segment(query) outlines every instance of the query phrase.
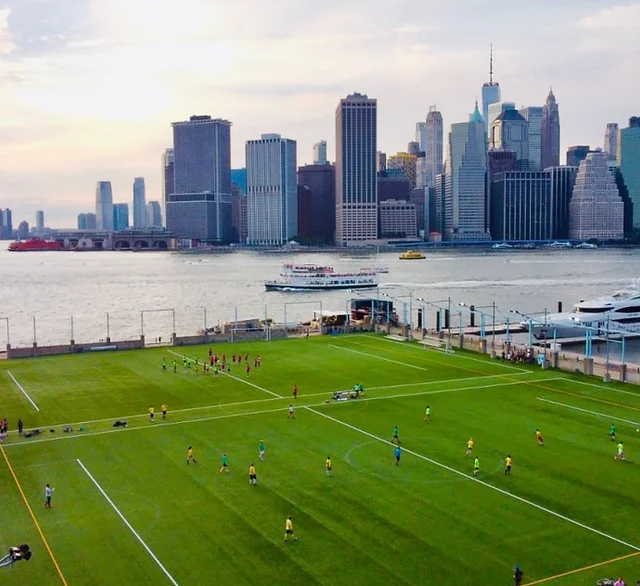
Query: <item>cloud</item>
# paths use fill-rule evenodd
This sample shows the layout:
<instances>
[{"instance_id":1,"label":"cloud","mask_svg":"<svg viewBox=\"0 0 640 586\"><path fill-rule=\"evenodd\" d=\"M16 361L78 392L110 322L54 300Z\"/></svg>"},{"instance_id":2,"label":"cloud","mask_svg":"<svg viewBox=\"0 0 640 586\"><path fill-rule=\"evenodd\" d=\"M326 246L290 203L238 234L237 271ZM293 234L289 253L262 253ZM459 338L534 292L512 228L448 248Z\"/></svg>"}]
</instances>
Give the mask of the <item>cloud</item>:
<instances>
[{"instance_id":1,"label":"cloud","mask_svg":"<svg viewBox=\"0 0 640 586\"><path fill-rule=\"evenodd\" d=\"M579 27L589 30L611 29L624 30L633 30L640 29L640 3L633 3L635 4L621 5L601 9L596 13L581 18L577 23Z\"/></svg>"},{"instance_id":2,"label":"cloud","mask_svg":"<svg viewBox=\"0 0 640 586\"><path fill-rule=\"evenodd\" d=\"M0 9L0 54L7 55L13 52L16 48L9 25L9 18L11 14L11 9L6 7Z\"/></svg>"}]
</instances>

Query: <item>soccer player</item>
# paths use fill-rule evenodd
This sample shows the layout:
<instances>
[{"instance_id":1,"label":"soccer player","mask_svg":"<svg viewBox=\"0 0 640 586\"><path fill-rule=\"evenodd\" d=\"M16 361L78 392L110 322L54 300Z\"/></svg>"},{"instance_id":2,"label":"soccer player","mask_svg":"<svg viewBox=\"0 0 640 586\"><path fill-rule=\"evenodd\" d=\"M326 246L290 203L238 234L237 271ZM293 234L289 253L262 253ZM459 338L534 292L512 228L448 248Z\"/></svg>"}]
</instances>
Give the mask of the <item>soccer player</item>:
<instances>
[{"instance_id":1,"label":"soccer player","mask_svg":"<svg viewBox=\"0 0 640 586\"><path fill-rule=\"evenodd\" d=\"M398 446L396 446L394 451L395 461L395 465L398 466L399 466L401 455L401 448Z\"/></svg>"},{"instance_id":2,"label":"soccer player","mask_svg":"<svg viewBox=\"0 0 640 586\"><path fill-rule=\"evenodd\" d=\"M249 480L251 485L255 485L257 484L257 480L256 471L253 463L251 463L249 469Z\"/></svg>"},{"instance_id":3,"label":"soccer player","mask_svg":"<svg viewBox=\"0 0 640 586\"><path fill-rule=\"evenodd\" d=\"M149 416L149 422L153 423L154 421L154 407L152 406L150 406L148 410Z\"/></svg>"},{"instance_id":4,"label":"soccer player","mask_svg":"<svg viewBox=\"0 0 640 586\"><path fill-rule=\"evenodd\" d=\"M294 400L297 399L298 392L298 388L297 384L294 384L293 389L293 396Z\"/></svg>"},{"instance_id":5,"label":"soccer player","mask_svg":"<svg viewBox=\"0 0 640 586\"><path fill-rule=\"evenodd\" d=\"M399 439L399 430L397 424L395 427L394 425L393 432L392 443L396 443L399 445L401 443Z\"/></svg>"},{"instance_id":6,"label":"soccer player","mask_svg":"<svg viewBox=\"0 0 640 586\"><path fill-rule=\"evenodd\" d=\"M511 455L508 455L505 459L505 466L506 466L504 474L506 475L510 475L511 473L512 463L512 459Z\"/></svg>"},{"instance_id":7,"label":"soccer player","mask_svg":"<svg viewBox=\"0 0 640 586\"><path fill-rule=\"evenodd\" d=\"M325 461L325 465L326 475L329 476L330 476L332 472L332 464L330 454Z\"/></svg>"},{"instance_id":8,"label":"soccer player","mask_svg":"<svg viewBox=\"0 0 640 586\"><path fill-rule=\"evenodd\" d=\"M292 539L296 542L297 538L293 537L294 530L293 529L292 518L293 517L289 516L286 521L285 528L285 538L284 536L285 541L288 541L290 536L294 538Z\"/></svg>"},{"instance_id":9,"label":"soccer player","mask_svg":"<svg viewBox=\"0 0 640 586\"><path fill-rule=\"evenodd\" d=\"M293 407L290 403L288 410L288 418L295 418Z\"/></svg>"},{"instance_id":10,"label":"soccer player","mask_svg":"<svg viewBox=\"0 0 640 586\"><path fill-rule=\"evenodd\" d=\"M177 364L176 360L173 360L173 372L176 373L177 373Z\"/></svg>"},{"instance_id":11,"label":"soccer player","mask_svg":"<svg viewBox=\"0 0 640 586\"><path fill-rule=\"evenodd\" d=\"M467 442L467 449L465 454L466 456L470 456L472 452L474 447L474 443L475 443L473 438L470 438Z\"/></svg>"},{"instance_id":12,"label":"soccer player","mask_svg":"<svg viewBox=\"0 0 640 586\"><path fill-rule=\"evenodd\" d=\"M265 449L265 444L264 440L260 440L259 443L259 459L262 461L264 461Z\"/></svg>"},{"instance_id":13,"label":"soccer player","mask_svg":"<svg viewBox=\"0 0 640 586\"><path fill-rule=\"evenodd\" d=\"M610 439L611 441L615 441L616 437L616 430L615 425L613 422L610 427L609 434Z\"/></svg>"},{"instance_id":14,"label":"soccer player","mask_svg":"<svg viewBox=\"0 0 640 586\"><path fill-rule=\"evenodd\" d=\"M45 508L52 508L51 501L52 495L55 489L56 488L52 488L48 482L45 487L45 500L46 498L45 505L44 503Z\"/></svg>"},{"instance_id":15,"label":"soccer player","mask_svg":"<svg viewBox=\"0 0 640 586\"><path fill-rule=\"evenodd\" d=\"M186 374L188 367L188 362L186 357L183 357L183 365L184 371Z\"/></svg>"},{"instance_id":16,"label":"soccer player","mask_svg":"<svg viewBox=\"0 0 640 586\"><path fill-rule=\"evenodd\" d=\"M539 445L544 445L544 443L542 435L539 429L536 429L536 437Z\"/></svg>"},{"instance_id":17,"label":"soccer player","mask_svg":"<svg viewBox=\"0 0 640 586\"><path fill-rule=\"evenodd\" d=\"M474 460L474 471L473 473L476 477L479 471L480 464L479 463L479 458L476 456Z\"/></svg>"},{"instance_id":18,"label":"soccer player","mask_svg":"<svg viewBox=\"0 0 640 586\"><path fill-rule=\"evenodd\" d=\"M166 366L166 360L163 356L162 363L162 370L165 371L166 371L167 367L166 369L167 364Z\"/></svg>"},{"instance_id":19,"label":"soccer player","mask_svg":"<svg viewBox=\"0 0 640 586\"><path fill-rule=\"evenodd\" d=\"M162 419L166 419L167 413L167 406L168 405L164 404L161 406L162 418Z\"/></svg>"},{"instance_id":20,"label":"soccer player","mask_svg":"<svg viewBox=\"0 0 640 586\"><path fill-rule=\"evenodd\" d=\"M194 452L192 446L189 446L188 449L187 460L187 464L190 464L190 461L193 461L194 464L197 464L197 462L194 456Z\"/></svg>"},{"instance_id":21,"label":"soccer player","mask_svg":"<svg viewBox=\"0 0 640 586\"><path fill-rule=\"evenodd\" d=\"M424 421L431 421L431 410L429 405L426 406Z\"/></svg>"},{"instance_id":22,"label":"soccer player","mask_svg":"<svg viewBox=\"0 0 640 586\"><path fill-rule=\"evenodd\" d=\"M625 460L623 443L624 442L620 441L617 446L617 454L614 459L616 459Z\"/></svg>"},{"instance_id":23,"label":"soccer player","mask_svg":"<svg viewBox=\"0 0 640 586\"><path fill-rule=\"evenodd\" d=\"M248 362L246 365L246 375L249 376L250 376L251 368L250 364Z\"/></svg>"},{"instance_id":24,"label":"soccer player","mask_svg":"<svg viewBox=\"0 0 640 586\"><path fill-rule=\"evenodd\" d=\"M514 582L515 586L521 586L523 577L524 575L522 571L517 564L514 569Z\"/></svg>"},{"instance_id":25,"label":"soccer player","mask_svg":"<svg viewBox=\"0 0 640 586\"><path fill-rule=\"evenodd\" d=\"M228 465L228 457L226 453L224 453L222 457L222 465L220 469L220 473L224 472L228 473L229 470Z\"/></svg>"}]
</instances>

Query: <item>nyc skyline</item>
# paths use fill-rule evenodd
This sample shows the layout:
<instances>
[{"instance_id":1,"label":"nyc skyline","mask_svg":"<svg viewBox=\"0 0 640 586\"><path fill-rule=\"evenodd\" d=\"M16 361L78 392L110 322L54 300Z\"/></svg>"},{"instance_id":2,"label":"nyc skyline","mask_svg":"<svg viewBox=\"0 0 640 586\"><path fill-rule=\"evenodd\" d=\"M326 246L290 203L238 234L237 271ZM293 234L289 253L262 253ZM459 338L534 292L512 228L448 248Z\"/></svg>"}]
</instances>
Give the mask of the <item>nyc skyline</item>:
<instances>
[{"instance_id":1,"label":"nyc skyline","mask_svg":"<svg viewBox=\"0 0 640 586\"><path fill-rule=\"evenodd\" d=\"M96 181L112 181L114 202L131 202L134 177L144 176L148 200L161 199L161 158L172 139L170 123L200 113L231 120L232 167L244 167L245 142L266 133L278 133L298 141L298 165L312 162L312 144L325 138L330 161L335 160L335 109L340 99L356 91L378 99L378 149L390 154L405 150L415 134L415 122L424 121L431 104L443 113L445 140L452 123L466 121L489 75L489 44L494 44L494 80L500 83L503 100L515 102L516 107L542 105L552 85L561 110L561 163L568 146L578 144L602 147L607 122L617 122L624 128L629 117L637 114L640 83L634 73L640 54L640 2L543 0L533 5L509 6L478 0L441 2L398 0L392 8L379 0L317 3L291 0L258 1L181 0L179 7L145 0L0 0L0 108L0 207L12 208L15 221L34 219L35 210L44 209L48 227L74 227L77 213L93 210Z\"/></svg>"}]
</instances>

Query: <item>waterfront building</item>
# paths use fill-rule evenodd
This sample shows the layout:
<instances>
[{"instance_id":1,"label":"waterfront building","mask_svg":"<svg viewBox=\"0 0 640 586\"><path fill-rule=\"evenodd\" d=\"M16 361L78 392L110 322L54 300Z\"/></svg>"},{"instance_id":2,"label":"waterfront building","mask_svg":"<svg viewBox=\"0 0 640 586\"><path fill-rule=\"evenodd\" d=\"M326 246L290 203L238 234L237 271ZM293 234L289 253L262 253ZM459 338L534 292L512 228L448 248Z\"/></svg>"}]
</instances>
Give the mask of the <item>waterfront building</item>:
<instances>
[{"instance_id":1,"label":"waterfront building","mask_svg":"<svg viewBox=\"0 0 640 586\"><path fill-rule=\"evenodd\" d=\"M96 212L97 228L102 230L113 231L113 199L111 182L107 181L99 181L96 188Z\"/></svg>"},{"instance_id":2,"label":"waterfront building","mask_svg":"<svg viewBox=\"0 0 640 586\"><path fill-rule=\"evenodd\" d=\"M232 181L232 228L233 232L232 237L232 242L246 243L247 241L248 230L247 207L247 200L246 195L238 184Z\"/></svg>"},{"instance_id":3,"label":"waterfront building","mask_svg":"<svg viewBox=\"0 0 640 586\"><path fill-rule=\"evenodd\" d=\"M622 240L624 236L624 204L620 195L613 176L609 171L608 164L608 155L603 152L593 152L588 154L585 160L580 163L569 208L570 227L569 232L570 239L577 240L597 239L606 240Z\"/></svg>"},{"instance_id":4,"label":"waterfront building","mask_svg":"<svg viewBox=\"0 0 640 586\"><path fill-rule=\"evenodd\" d=\"M452 124L449 136L448 157L445 175L445 238L449 240L479 240L488 238L486 201L487 163L487 143L485 125L476 103L475 110L468 122Z\"/></svg>"},{"instance_id":5,"label":"waterfront building","mask_svg":"<svg viewBox=\"0 0 640 586\"><path fill-rule=\"evenodd\" d=\"M335 166L327 163L323 165L306 165L298 168L298 185L306 188L302 196L302 207L299 193L299 222L298 235L301 242L313 244L333 244L335 236L335 190L336 186L335 177Z\"/></svg>"},{"instance_id":6,"label":"waterfront building","mask_svg":"<svg viewBox=\"0 0 640 586\"><path fill-rule=\"evenodd\" d=\"M285 244L297 235L298 210L296 141L282 137L278 134L263 134L260 139L246 141L246 149L248 237L248 244L259 246L279 246Z\"/></svg>"},{"instance_id":7,"label":"waterfront building","mask_svg":"<svg viewBox=\"0 0 640 586\"><path fill-rule=\"evenodd\" d=\"M8 207L4 211L0 209L0 238L4 238L8 239L12 237L13 230L12 217L12 212Z\"/></svg>"},{"instance_id":8,"label":"waterfront building","mask_svg":"<svg viewBox=\"0 0 640 586\"><path fill-rule=\"evenodd\" d=\"M515 102L497 102L489 105L488 117L489 117L487 125L489 129L487 138L490 139L491 137L491 126L494 120L502 113L509 110L515 110Z\"/></svg>"},{"instance_id":9,"label":"waterfront building","mask_svg":"<svg viewBox=\"0 0 640 586\"><path fill-rule=\"evenodd\" d=\"M528 123L528 149L529 153L528 162L528 166L529 170L534 171L542 170L541 162L541 140L543 113L543 108L540 106L523 107L518 111Z\"/></svg>"},{"instance_id":10,"label":"waterfront building","mask_svg":"<svg viewBox=\"0 0 640 586\"><path fill-rule=\"evenodd\" d=\"M86 226L87 220L86 218L87 214L85 213L79 213L77 217L77 229L80 230L87 230Z\"/></svg>"},{"instance_id":11,"label":"waterfront building","mask_svg":"<svg viewBox=\"0 0 640 586\"><path fill-rule=\"evenodd\" d=\"M634 232L640 231L640 117L631 117L627 128L621 129L619 134L618 153L618 162L624 183L628 191L633 207L633 228Z\"/></svg>"},{"instance_id":12,"label":"waterfront building","mask_svg":"<svg viewBox=\"0 0 640 586\"><path fill-rule=\"evenodd\" d=\"M30 234L30 229L28 221L21 221L18 226L17 231L17 236L19 240L25 240L29 238Z\"/></svg>"},{"instance_id":13,"label":"waterfront building","mask_svg":"<svg viewBox=\"0 0 640 586\"><path fill-rule=\"evenodd\" d=\"M586 159L587 155L592 151L589 145L575 145L569 147L566 154L566 164L569 166L573 166L578 167L582 161Z\"/></svg>"},{"instance_id":14,"label":"waterfront building","mask_svg":"<svg viewBox=\"0 0 640 586\"><path fill-rule=\"evenodd\" d=\"M404 152L400 152L395 155L390 156L387 161L387 170L396 169L402 170L410 185L410 189L413 189L416 185L416 170L417 156L415 155Z\"/></svg>"},{"instance_id":15,"label":"waterfront building","mask_svg":"<svg viewBox=\"0 0 640 586\"><path fill-rule=\"evenodd\" d=\"M501 102L501 90L498 82L494 82L493 77L493 50L491 44L490 55L490 69L489 82L483 84L482 91L482 113L485 126L485 132L488 136L490 124L489 108L493 104Z\"/></svg>"},{"instance_id":16,"label":"waterfront building","mask_svg":"<svg viewBox=\"0 0 640 586\"><path fill-rule=\"evenodd\" d=\"M491 181L493 177L499 173L511 171L516 171L517 167L517 155L515 151L502 149L490 149L488 152L488 162L489 180Z\"/></svg>"},{"instance_id":17,"label":"waterfront building","mask_svg":"<svg viewBox=\"0 0 640 586\"><path fill-rule=\"evenodd\" d=\"M416 239L417 235L417 222L415 205L405 200L401 201L395 200L387 200L379 202L380 210L380 234L381 238L396 239Z\"/></svg>"},{"instance_id":18,"label":"waterfront building","mask_svg":"<svg viewBox=\"0 0 640 586\"><path fill-rule=\"evenodd\" d=\"M550 208L552 231L552 238L555 240L565 240L569 238L569 205L571 200L577 172L577 167L569 166L558 166L545 169L545 173L549 174L550 184Z\"/></svg>"},{"instance_id":19,"label":"waterfront building","mask_svg":"<svg viewBox=\"0 0 640 586\"><path fill-rule=\"evenodd\" d=\"M124 203L113 204L113 231L121 231L126 230L129 226L129 208L128 204Z\"/></svg>"},{"instance_id":20,"label":"waterfront building","mask_svg":"<svg viewBox=\"0 0 640 586\"><path fill-rule=\"evenodd\" d=\"M145 182L143 177L135 177L133 184L133 228L144 228L147 224L146 193Z\"/></svg>"},{"instance_id":21,"label":"waterfront building","mask_svg":"<svg viewBox=\"0 0 640 586\"><path fill-rule=\"evenodd\" d=\"M489 145L491 149L501 149L514 151L516 154L516 166L517 170L528 170L529 160L529 124L525 118L518 112L514 109L507 109L499 114L490 126L491 135L489 141Z\"/></svg>"},{"instance_id":22,"label":"waterfront building","mask_svg":"<svg viewBox=\"0 0 640 586\"><path fill-rule=\"evenodd\" d=\"M378 234L378 208L376 166L377 138L377 101L365 95L354 93L341 100L336 110L336 243L340 245L358 245L376 242Z\"/></svg>"},{"instance_id":23,"label":"waterfront building","mask_svg":"<svg viewBox=\"0 0 640 586\"><path fill-rule=\"evenodd\" d=\"M559 108L555 97L551 88L545 104L543 107L543 115L541 133L541 169L560 165L560 127Z\"/></svg>"},{"instance_id":24,"label":"waterfront building","mask_svg":"<svg viewBox=\"0 0 640 586\"><path fill-rule=\"evenodd\" d=\"M389 168L378 173L377 178L377 182L378 202L392 199L395 200L408 200L410 192L412 188L410 183L403 170L399 168Z\"/></svg>"},{"instance_id":25,"label":"waterfront building","mask_svg":"<svg viewBox=\"0 0 640 586\"><path fill-rule=\"evenodd\" d=\"M517 241L546 240L552 239L552 230L550 196L550 178L548 173L536 171L510 171L497 174L492 180L490 194L490 225L491 237L495 240Z\"/></svg>"},{"instance_id":26,"label":"waterfront building","mask_svg":"<svg viewBox=\"0 0 640 586\"><path fill-rule=\"evenodd\" d=\"M313 145L313 165L327 165L327 143L325 140L321 140L321 141Z\"/></svg>"},{"instance_id":27,"label":"waterfront building","mask_svg":"<svg viewBox=\"0 0 640 586\"><path fill-rule=\"evenodd\" d=\"M614 161L617 159L618 147L619 125L616 123L608 123L606 127L604 143L604 151L608 156L610 161Z\"/></svg>"},{"instance_id":28,"label":"waterfront building","mask_svg":"<svg viewBox=\"0 0 640 586\"><path fill-rule=\"evenodd\" d=\"M166 209L166 228L178 238L197 240L204 243L225 243L231 240L231 196L230 137L231 121L204 116L191 116L189 120L172 123L174 160L174 191L167 196Z\"/></svg>"},{"instance_id":29,"label":"waterfront building","mask_svg":"<svg viewBox=\"0 0 640 586\"><path fill-rule=\"evenodd\" d=\"M382 151L377 151L376 154L376 172L387 169L386 168L386 153L380 152Z\"/></svg>"},{"instance_id":30,"label":"waterfront building","mask_svg":"<svg viewBox=\"0 0 640 586\"><path fill-rule=\"evenodd\" d=\"M162 211L160 202L156 201L149 201L146 206L146 226L153 228L163 228Z\"/></svg>"}]
</instances>

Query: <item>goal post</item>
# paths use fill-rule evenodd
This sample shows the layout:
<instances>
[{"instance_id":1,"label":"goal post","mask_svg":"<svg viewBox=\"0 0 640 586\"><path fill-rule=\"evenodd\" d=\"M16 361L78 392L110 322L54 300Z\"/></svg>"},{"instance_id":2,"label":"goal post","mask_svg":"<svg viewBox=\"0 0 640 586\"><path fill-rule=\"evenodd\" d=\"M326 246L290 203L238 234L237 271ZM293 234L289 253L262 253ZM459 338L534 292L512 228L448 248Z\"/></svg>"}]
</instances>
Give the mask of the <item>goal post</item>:
<instances>
[{"instance_id":1,"label":"goal post","mask_svg":"<svg viewBox=\"0 0 640 586\"><path fill-rule=\"evenodd\" d=\"M267 340L271 339L269 327L262 327L260 328L231 328L229 334L229 342L231 343L243 341Z\"/></svg>"}]
</instances>

